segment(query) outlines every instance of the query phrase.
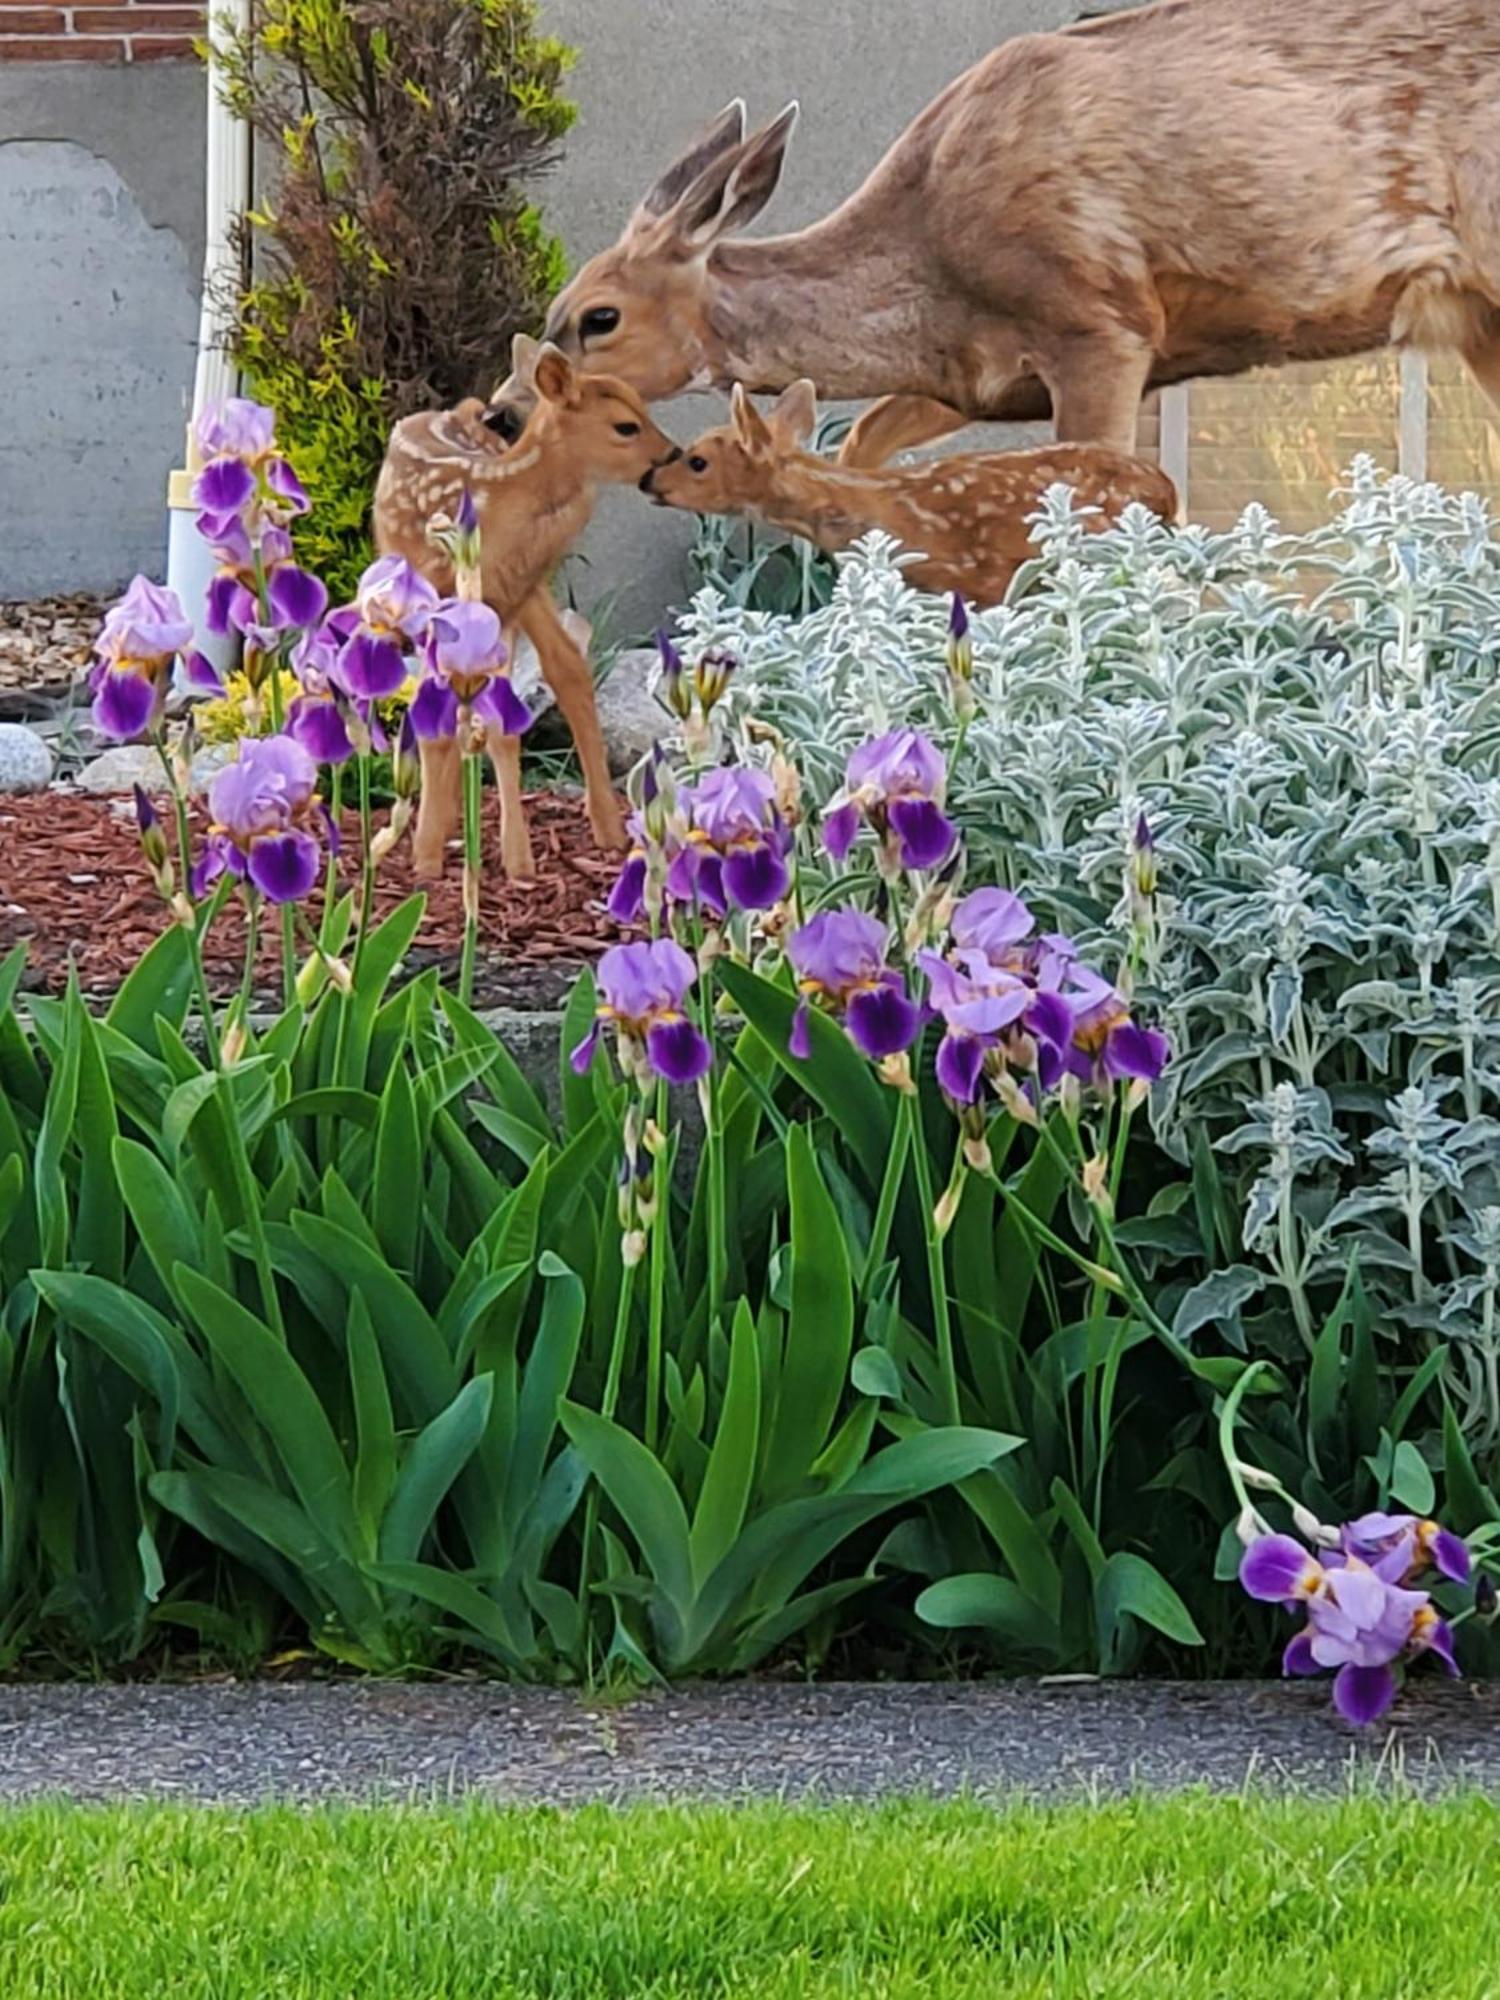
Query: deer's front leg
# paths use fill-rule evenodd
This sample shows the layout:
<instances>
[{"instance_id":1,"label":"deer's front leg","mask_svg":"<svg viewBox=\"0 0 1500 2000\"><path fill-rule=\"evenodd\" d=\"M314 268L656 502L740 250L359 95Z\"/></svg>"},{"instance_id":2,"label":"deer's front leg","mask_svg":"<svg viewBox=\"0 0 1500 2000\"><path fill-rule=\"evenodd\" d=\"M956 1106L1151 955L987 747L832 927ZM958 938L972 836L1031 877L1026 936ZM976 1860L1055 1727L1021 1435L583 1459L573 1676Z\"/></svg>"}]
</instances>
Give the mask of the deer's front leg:
<instances>
[{"instance_id":1,"label":"deer's front leg","mask_svg":"<svg viewBox=\"0 0 1500 2000\"><path fill-rule=\"evenodd\" d=\"M500 804L501 855L503 872L510 880L527 880L535 875L534 857L525 812L521 782L521 739L492 728L488 735L488 745L495 773Z\"/></svg>"},{"instance_id":2,"label":"deer's front leg","mask_svg":"<svg viewBox=\"0 0 1500 2000\"><path fill-rule=\"evenodd\" d=\"M461 804L460 755L456 739L423 740L420 747L421 778L419 807L413 839L413 865L416 878L431 880L442 876L447 843L458 825Z\"/></svg>"},{"instance_id":3,"label":"deer's front leg","mask_svg":"<svg viewBox=\"0 0 1500 2000\"><path fill-rule=\"evenodd\" d=\"M1077 338L1061 346L1051 357L1038 357L1038 369L1052 394L1057 442L1097 443L1132 455L1136 450L1139 411L1155 356L1149 344L1122 333Z\"/></svg>"},{"instance_id":4,"label":"deer's front leg","mask_svg":"<svg viewBox=\"0 0 1500 2000\"><path fill-rule=\"evenodd\" d=\"M544 587L528 598L514 620L535 647L543 676L552 689L575 742L584 778L588 819L595 840L601 848L614 849L624 845L625 829L613 785L597 713L593 675L588 661L567 632L549 592Z\"/></svg>"}]
</instances>

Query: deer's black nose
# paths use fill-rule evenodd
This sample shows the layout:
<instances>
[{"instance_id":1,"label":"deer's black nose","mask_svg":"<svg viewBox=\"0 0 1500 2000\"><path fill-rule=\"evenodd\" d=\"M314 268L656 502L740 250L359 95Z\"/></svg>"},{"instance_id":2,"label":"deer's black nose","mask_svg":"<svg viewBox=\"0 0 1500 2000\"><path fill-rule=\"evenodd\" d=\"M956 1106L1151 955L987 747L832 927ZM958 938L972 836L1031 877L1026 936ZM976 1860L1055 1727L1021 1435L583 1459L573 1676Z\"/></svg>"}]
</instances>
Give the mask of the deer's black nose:
<instances>
[{"instance_id":1,"label":"deer's black nose","mask_svg":"<svg viewBox=\"0 0 1500 2000\"><path fill-rule=\"evenodd\" d=\"M509 445L517 442L524 428L524 419L521 413L511 405L495 404L488 407L482 419L486 427L499 436Z\"/></svg>"}]
</instances>

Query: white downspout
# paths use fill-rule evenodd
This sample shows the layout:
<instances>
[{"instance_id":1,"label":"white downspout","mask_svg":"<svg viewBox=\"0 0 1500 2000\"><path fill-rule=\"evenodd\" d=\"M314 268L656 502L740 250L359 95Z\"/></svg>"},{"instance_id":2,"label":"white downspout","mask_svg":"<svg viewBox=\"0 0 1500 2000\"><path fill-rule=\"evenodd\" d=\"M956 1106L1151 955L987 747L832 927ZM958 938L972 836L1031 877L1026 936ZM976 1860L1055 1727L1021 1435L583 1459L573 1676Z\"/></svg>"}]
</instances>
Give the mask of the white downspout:
<instances>
[{"instance_id":1,"label":"white downspout","mask_svg":"<svg viewBox=\"0 0 1500 2000\"><path fill-rule=\"evenodd\" d=\"M236 393L239 379L226 345L241 274L233 234L251 199L251 145L248 125L232 115L220 96L222 72L214 51L223 16L237 35L249 24L249 0L229 0L227 5L209 9L206 35L211 52L206 68L205 250L196 361L184 465L169 475L167 580L198 624L197 643L222 672L232 669L239 653L236 637L210 635L201 623L201 607L214 570L213 556L195 530L190 488L199 464L193 428L203 409Z\"/></svg>"}]
</instances>

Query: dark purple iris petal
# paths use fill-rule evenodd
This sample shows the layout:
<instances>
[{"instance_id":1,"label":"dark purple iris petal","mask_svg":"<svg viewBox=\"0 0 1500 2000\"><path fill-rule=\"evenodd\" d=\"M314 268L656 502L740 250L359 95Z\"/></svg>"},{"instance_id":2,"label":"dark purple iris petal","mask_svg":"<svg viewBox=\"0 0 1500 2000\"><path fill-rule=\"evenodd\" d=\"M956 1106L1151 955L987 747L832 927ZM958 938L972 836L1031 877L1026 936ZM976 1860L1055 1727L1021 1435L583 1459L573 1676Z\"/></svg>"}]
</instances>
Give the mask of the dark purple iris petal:
<instances>
[{"instance_id":1,"label":"dark purple iris petal","mask_svg":"<svg viewBox=\"0 0 1500 2000\"><path fill-rule=\"evenodd\" d=\"M279 626L306 628L316 625L323 618L328 602L327 589L317 577L293 564L280 566L273 574L268 585L268 595L275 619Z\"/></svg>"},{"instance_id":2,"label":"dark purple iris petal","mask_svg":"<svg viewBox=\"0 0 1500 2000\"><path fill-rule=\"evenodd\" d=\"M194 503L207 513L216 516L236 515L254 499L256 488L255 477L246 464L234 457L223 457L212 461L199 473L193 485L192 496Z\"/></svg>"},{"instance_id":3,"label":"dark purple iris petal","mask_svg":"<svg viewBox=\"0 0 1500 2000\"><path fill-rule=\"evenodd\" d=\"M310 508L310 502L305 490L287 461L280 458L273 458L266 467L267 484L291 512L298 514L306 513Z\"/></svg>"},{"instance_id":4,"label":"dark purple iris petal","mask_svg":"<svg viewBox=\"0 0 1500 2000\"><path fill-rule=\"evenodd\" d=\"M1432 1652L1450 1676L1459 1677L1460 1671L1455 1657L1453 1635L1450 1626L1443 1619L1436 1619L1428 1625L1419 1642L1421 1650Z\"/></svg>"},{"instance_id":5,"label":"dark purple iris petal","mask_svg":"<svg viewBox=\"0 0 1500 2000\"><path fill-rule=\"evenodd\" d=\"M743 910L769 909L786 894L791 879L785 860L775 848L768 845L735 849L724 860L722 872L723 891L727 900Z\"/></svg>"},{"instance_id":6,"label":"dark purple iris petal","mask_svg":"<svg viewBox=\"0 0 1500 2000\"><path fill-rule=\"evenodd\" d=\"M647 1029L646 1048L653 1069L669 1083L684 1084L694 1082L706 1073L712 1063L712 1051L702 1033L687 1019L659 1022Z\"/></svg>"},{"instance_id":7,"label":"dark purple iris petal","mask_svg":"<svg viewBox=\"0 0 1500 2000\"><path fill-rule=\"evenodd\" d=\"M721 917L726 914L727 908L724 886L724 865L719 856L704 852L699 862L696 881L696 894L699 905L714 916Z\"/></svg>"},{"instance_id":8,"label":"dark purple iris petal","mask_svg":"<svg viewBox=\"0 0 1500 2000\"><path fill-rule=\"evenodd\" d=\"M247 873L252 884L270 901L280 904L295 902L306 896L316 884L322 871L319 845L311 835L299 830L290 830L284 833L256 839L251 845L247 863Z\"/></svg>"},{"instance_id":9,"label":"dark purple iris petal","mask_svg":"<svg viewBox=\"0 0 1500 2000\"><path fill-rule=\"evenodd\" d=\"M1284 1650L1282 1666L1284 1675L1302 1677L1317 1675L1322 1670L1312 1651L1312 1631L1306 1628L1293 1636Z\"/></svg>"},{"instance_id":10,"label":"dark purple iris petal","mask_svg":"<svg viewBox=\"0 0 1500 2000\"><path fill-rule=\"evenodd\" d=\"M897 837L901 862L906 869L923 870L939 867L950 858L957 843L957 829L931 800L912 798L899 798L892 801L888 809L889 823Z\"/></svg>"},{"instance_id":11,"label":"dark purple iris petal","mask_svg":"<svg viewBox=\"0 0 1500 2000\"><path fill-rule=\"evenodd\" d=\"M1105 1043L1104 1064L1107 1073L1114 1078L1135 1078L1154 1082L1162 1073L1170 1052L1166 1038L1156 1030L1142 1028L1131 1022L1122 1022L1110 1030Z\"/></svg>"},{"instance_id":12,"label":"dark purple iris petal","mask_svg":"<svg viewBox=\"0 0 1500 2000\"><path fill-rule=\"evenodd\" d=\"M295 700L287 712L287 732L320 764L342 764L354 754L344 719L335 703L330 700L308 697Z\"/></svg>"},{"instance_id":13,"label":"dark purple iris petal","mask_svg":"<svg viewBox=\"0 0 1500 2000\"><path fill-rule=\"evenodd\" d=\"M810 1060L812 1052L810 1033L810 1004L804 999L794 1011L788 1042L789 1053L798 1060Z\"/></svg>"},{"instance_id":14,"label":"dark purple iris petal","mask_svg":"<svg viewBox=\"0 0 1500 2000\"><path fill-rule=\"evenodd\" d=\"M1071 1044L1074 1027L1074 1015L1066 1000L1057 992L1039 992L1031 1002L1025 1014L1024 1026L1039 1041L1059 1051L1067 1049Z\"/></svg>"},{"instance_id":15,"label":"dark purple iris petal","mask_svg":"<svg viewBox=\"0 0 1500 2000\"><path fill-rule=\"evenodd\" d=\"M183 678L187 685L196 691L222 695L224 691L224 683L218 671L201 651L191 650L182 656L181 663Z\"/></svg>"},{"instance_id":16,"label":"dark purple iris petal","mask_svg":"<svg viewBox=\"0 0 1500 2000\"><path fill-rule=\"evenodd\" d=\"M1378 1719L1391 1706L1397 1691L1396 1675L1389 1665L1367 1667L1347 1663L1336 1673L1333 1690L1334 1707L1344 1719L1357 1726L1364 1726Z\"/></svg>"},{"instance_id":17,"label":"dark purple iris petal","mask_svg":"<svg viewBox=\"0 0 1500 2000\"><path fill-rule=\"evenodd\" d=\"M507 675L497 675L491 679L475 699L473 705L475 713L495 724L508 736L521 736L530 728L533 718L530 710L517 693Z\"/></svg>"},{"instance_id":18,"label":"dark purple iris petal","mask_svg":"<svg viewBox=\"0 0 1500 2000\"><path fill-rule=\"evenodd\" d=\"M384 699L397 692L407 679L407 664L402 650L389 640L364 632L356 632L345 648L340 661L340 671L352 694L369 699Z\"/></svg>"},{"instance_id":19,"label":"dark purple iris petal","mask_svg":"<svg viewBox=\"0 0 1500 2000\"><path fill-rule=\"evenodd\" d=\"M157 708L160 691L151 679L135 672L106 670L98 677L92 708L93 721L100 733L117 741L127 741L141 735L149 725Z\"/></svg>"},{"instance_id":20,"label":"dark purple iris petal","mask_svg":"<svg viewBox=\"0 0 1500 2000\"><path fill-rule=\"evenodd\" d=\"M970 1104L975 1100L983 1070L985 1046L977 1037L963 1034L950 1034L945 1036L939 1047L935 1067L938 1082L948 1097L960 1104Z\"/></svg>"},{"instance_id":21,"label":"dark purple iris petal","mask_svg":"<svg viewBox=\"0 0 1500 2000\"><path fill-rule=\"evenodd\" d=\"M226 634L233 629L239 629L254 613L254 600L241 583L231 574L219 574L210 582L206 597L206 621L209 631L218 634Z\"/></svg>"},{"instance_id":22,"label":"dark purple iris petal","mask_svg":"<svg viewBox=\"0 0 1500 2000\"><path fill-rule=\"evenodd\" d=\"M569 1057L570 1065L575 1073L581 1075L586 1073L590 1067L600 1039L600 1024L596 1021L585 1036L571 1051Z\"/></svg>"},{"instance_id":23,"label":"dark purple iris petal","mask_svg":"<svg viewBox=\"0 0 1500 2000\"><path fill-rule=\"evenodd\" d=\"M638 922L644 913L644 893L647 875L647 865L644 856L631 856L624 864L607 901L608 914L617 922L627 924Z\"/></svg>"},{"instance_id":24,"label":"dark purple iris petal","mask_svg":"<svg viewBox=\"0 0 1500 2000\"><path fill-rule=\"evenodd\" d=\"M1288 1535L1271 1534L1261 1536L1246 1549L1240 1563L1239 1580L1248 1595L1261 1601L1291 1603L1317 1583L1321 1568L1303 1545Z\"/></svg>"},{"instance_id":25,"label":"dark purple iris petal","mask_svg":"<svg viewBox=\"0 0 1500 2000\"><path fill-rule=\"evenodd\" d=\"M850 1000L846 1014L846 1027L852 1042L870 1059L879 1060L906 1050L916 1038L921 1026L920 1010L899 987L892 984L857 993Z\"/></svg>"},{"instance_id":26,"label":"dark purple iris petal","mask_svg":"<svg viewBox=\"0 0 1500 2000\"><path fill-rule=\"evenodd\" d=\"M1443 1576L1459 1583L1466 1583L1469 1579L1472 1567L1472 1558L1466 1543L1460 1537L1445 1529L1439 1529L1432 1539L1431 1554L1436 1567Z\"/></svg>"},{"instance_id":27,"label":"dark purple iris petal","mask_svg":"<svg viewBox=\"0 0 1500 2000\"><path fill-rule=\"evenodd\" d=\"M192 867L189 882L190 892L194 898L202 898L208 887L227 871L237 877L244 875L244 857L221 835L211 835L205 844L204 850Z\"/></svg>"},{"instance_id":28,"label":"dark purple iris petal","mask_svg":"<svg viewBox=\"0 0 1500 2000\"><path fill-rule=\"evenodd\" d=\"M408 711L414 733L420 740L451 739L456 734L458 723L458 701L451 688L443 682L429 678L419 686Z\"/></svg>"}]
</instances>

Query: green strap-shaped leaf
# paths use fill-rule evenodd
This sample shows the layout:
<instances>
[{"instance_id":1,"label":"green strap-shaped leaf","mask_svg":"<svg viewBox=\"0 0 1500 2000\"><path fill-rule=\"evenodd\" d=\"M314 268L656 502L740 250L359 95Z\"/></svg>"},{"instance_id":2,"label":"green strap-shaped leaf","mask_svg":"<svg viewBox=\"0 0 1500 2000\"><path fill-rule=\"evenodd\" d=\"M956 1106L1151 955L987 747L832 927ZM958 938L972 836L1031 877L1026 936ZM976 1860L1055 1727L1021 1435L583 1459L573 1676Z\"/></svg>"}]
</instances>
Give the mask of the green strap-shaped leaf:
<instances>
[{"instance_id":1,"label":"green strap-shaped leaf","mask_svg":"<svg viewBox=\"0 0 1500 2000\"><path fill-rule=\"evenodd\" d=\"M378 1545L380 1527L397 1478L397 1448L394 1421L381 1356L363 1294L355 1291L349 1301L347 1332L348 1359L355 1418L356 1458L352 1494L364 1545L372 1554Z\"/></svg>"},{"instance_id":2,"label":"green strap-shaped leaf","mask_svg":"<svg viewBox=\"0 0 1500 2000\"><path fill-rule=\"evenodd\" d=\"M105 1017L110 1026L141 1048L153 1052L157 1048L156 1022L161 1017L180 1030L186 1017L193 983L191 950L186 930L175 922L154 941L134 966L118 990Z\"/></svg>"},{"instance_id":3,"label":"green strap-shaped leaf","mask_svg":"<svg viewBox=\"0 0 1500 2000\"><path fill-rule=\"evenodd\" d=\"M488 1375L469 1380L449 1407L430 1422L410 1445L380 1530L379 1558L386 1563L416 1561L439 1507L477 1447L489 1417L493 1385Z\"/></svg>"},{"instance_id":4,"label":"green strap-shaped leaf","mask_svg":"<svg viewBox=\"0 0 1500 2000\"><path fill-rule=\"evenodd\" d=\"M656 1583L681 1618L692 1601L693 1587L688 1522L679 1494L661 1465L645 1445L616 1423L576 1403L563 1402L560 1421L591 1472L629 1528Z\"/></svg>"},{"instance_id":5,"label":"green strap-shaped leaf","mask_svg":"<svg viewBox=\"0 0 1500 2000\"><path fill-rule=\"evenodd\" d=\"M1124 1637L1121 1620L1127 1616L1138 1618L1181 1645L1202 1646L1203 1638L1177 1591L1152 1564L1136 1554L1121 1551L1110 1556L1094 1579L1095 1612L1098 1627L1101 1663L1107 1673L1119 1661Z\"/></svg>"},{"instance_id":6,"label":"green strap-shaped leaf","mask_svg":"<svg viewBox=\"0 0 1500 2000\"><path fill-rule=\"evenodd\" d=\"M725 1394L691 1529L690 1548L695 1589L701 1589L709 1574L728 1552L742 1529L750 1499L760 1442L761 1392L758 1339L747 1300L741 1298L736 1307L731 1331L729 1365Z\"/></svg>"},{"instance_id":7,"label":"green strap-shaped leaf","mask_svg":"<svg viewBox=\"0 0 1500 2000\"><path fill-rule=\"evenodd\" d=\"M417 1246L422 1219L424 1176L414 1096L404 1064L397 1062L389 1071L376 1130L372 1210L375 1233L390 1263L408 1276L415 1273Z\"/></svg>"},{"instance_id":8,"label":"green strap-shaped leaf","mask_svg":"<svg viewBox=\"0 0 1500 2000\"><path fill-rule=\"evenodd\" d=\"M778 1398L765 1471L765 1492L777 1498L796 1489L828 1442L848 1377L853 1341L854 1300L848 1252L835 1205L824 1184L806 1128L795 1127L787 1144L791 1219L790 1278L791 1297Z\"/></svg>"},{"instance_id":9,"label":"green strap-shaped leaf","mask_svg":"<svg viewBox=\"0 0 1500 2000\"><path fill-rule=\"evenodd\" d=\"M522 1380L505 1491L505 1519L516 1524L539 1489L556 1436L561 1402L571 1384L580 1344L586 1303L585 1289L576 1274L551 1253L545 1253L538 1266L546 1288L540 1322Z\"/></svg>"}]
</instances>

